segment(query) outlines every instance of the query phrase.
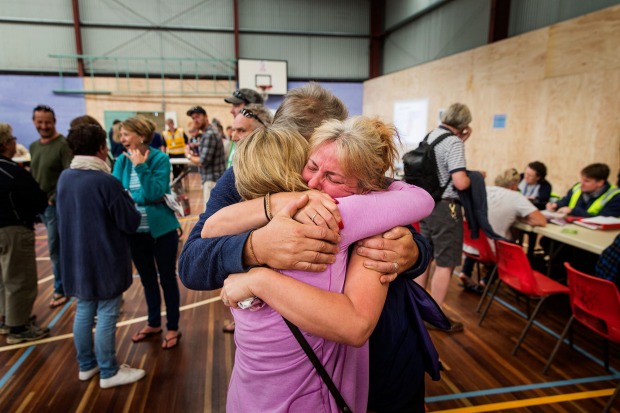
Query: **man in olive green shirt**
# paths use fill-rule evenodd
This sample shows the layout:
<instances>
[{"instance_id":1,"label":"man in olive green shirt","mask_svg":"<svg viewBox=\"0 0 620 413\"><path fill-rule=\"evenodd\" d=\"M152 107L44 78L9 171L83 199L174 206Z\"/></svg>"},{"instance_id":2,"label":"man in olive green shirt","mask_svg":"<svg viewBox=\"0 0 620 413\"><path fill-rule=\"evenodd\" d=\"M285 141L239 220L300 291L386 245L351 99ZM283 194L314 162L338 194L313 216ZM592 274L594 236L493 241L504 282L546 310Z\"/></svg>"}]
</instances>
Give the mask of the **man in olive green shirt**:
<instances>
[{"instance_id":1,"label":"man in olive green shirt","mask_svg":"<svg viewBox=\"0 0 620 413\"><path fill-rule=\"evenodd\" d=\"M67 144L65 137L57 132L55 113L51 107L44 105L39 105L33 109L33 123L40 136L39 140L34 142L30 145L31 161L31 173L41 188L47 195L48 205L42 217L48 233L48 246L54 274L54 293L49 306L53 308L64 304L68 300L65 296L60 274L59 257L59 244L55 202L57 182L62 171L68 168L71 162L72 154Z\"/></svg>"}]
</instances>

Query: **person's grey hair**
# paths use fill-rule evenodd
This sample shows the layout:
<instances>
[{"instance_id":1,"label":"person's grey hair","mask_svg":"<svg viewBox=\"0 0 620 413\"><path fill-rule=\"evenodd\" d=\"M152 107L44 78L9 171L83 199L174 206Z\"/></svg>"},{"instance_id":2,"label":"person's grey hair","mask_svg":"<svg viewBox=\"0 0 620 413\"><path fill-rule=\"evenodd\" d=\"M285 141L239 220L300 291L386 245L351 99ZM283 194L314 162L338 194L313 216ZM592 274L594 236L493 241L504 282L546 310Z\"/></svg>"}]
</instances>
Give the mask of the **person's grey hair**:
<instances>
[{"instance_id":1,"label":"person's grey hair","mask_svg":"<svg viewBox=\"0 0 620 413\"><path fill-rule=\"evenodd\" d=\"M4 123L0 123L0 145L4 145L7 144L12 137L12 127L8 124Z\"/></svg>"},{"instance_id":2,"label":"person's grey hair","mask_svg":"<svg viewBox=\"0 0 620 413\"><path fill-rule=\"evenodd\" d=\"M308 140L316 128L320 126L322 122L330 119L345 120L348 116L348 110L342 101L328 90L314 82L310 82L302 87L290 90L286 95L282 103L275 113L273 120L273 125L293 128Z\"/></svg>"},{"instance_id":3,"label":"person's grey hair","mask_svg":"<svg viewBox=\"0 0 620 413\"><path fill-rule=\"evenodd\" d=\"M453 127L460 131L464 129L470 124L472 120L472 116L470 111L468 107L464 104L460 103L453 103L442 115L441 122L445 124Z\"/></svg>"},{"instance_id":4,"label":"person's grey hair","mask_svg":"<svg viewBox=\"0 0 620 413\"><path fill-rule=\"evenodd\" d=\"M504 188L511 189L515 186L520 182L520 176L518 172L515 168L505 169L502 174L498 175L495 179L495 185Z\"/></svg>"},{"instance_id":5,"label":"person's grey hair","mask_svg":"<svg viewBox=\"0 0 620 413\"><path fill-rule=\"evenodd\" d=\"M252 103L244 106L244 108L249 110L253 113L262 121L265 126L270 126L273 120L271 112L267 107L261 104L256 104ZM262 126L259 122L255 122L259 124L255 126L259 127ZM255 118L251 120L256 121Z\"/></svg>"}]
</instances>

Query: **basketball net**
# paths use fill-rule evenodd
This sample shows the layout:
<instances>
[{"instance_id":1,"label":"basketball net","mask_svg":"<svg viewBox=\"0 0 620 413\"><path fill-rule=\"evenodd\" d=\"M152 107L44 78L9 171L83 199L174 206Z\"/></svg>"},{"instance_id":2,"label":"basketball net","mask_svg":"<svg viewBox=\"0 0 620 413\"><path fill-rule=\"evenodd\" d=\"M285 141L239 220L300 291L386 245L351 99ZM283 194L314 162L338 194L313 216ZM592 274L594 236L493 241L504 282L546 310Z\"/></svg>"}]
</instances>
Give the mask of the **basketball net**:
<instances>
[{"instance_id":1,"label":"basketball net","mask_svg":"<svg viewBox=\"0 0 620 413\"><path fill-rule=\"evenodd\" d=\"M263 99L263 104L268 100L269 92L269 90L273 87L270 85L262 85L257 87L261 90L261 95Z\"/></svg>"}]
</instances>

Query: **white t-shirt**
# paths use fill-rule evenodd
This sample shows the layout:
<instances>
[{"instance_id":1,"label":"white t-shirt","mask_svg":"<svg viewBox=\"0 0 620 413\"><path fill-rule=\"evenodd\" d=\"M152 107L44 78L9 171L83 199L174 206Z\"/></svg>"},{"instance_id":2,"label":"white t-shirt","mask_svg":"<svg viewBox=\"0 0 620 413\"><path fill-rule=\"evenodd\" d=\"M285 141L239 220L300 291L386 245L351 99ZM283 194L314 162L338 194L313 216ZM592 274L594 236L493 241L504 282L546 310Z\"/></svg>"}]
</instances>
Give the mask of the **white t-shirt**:
<instances>
[{"instance_id":1,"label":"white t-shirt","mask_svg":"<svg viewBox=\"0 0 620 413\"><path fill-rule=\"evenodd\" d=\"M488 215L489 222L491 226L496 233L505 237L508 239L512 239L509 229L516 220L520 217L526 217L537 209L528 199L519 192L496 186L486 186L487 193Z\"/></svg>"}]
</instances>

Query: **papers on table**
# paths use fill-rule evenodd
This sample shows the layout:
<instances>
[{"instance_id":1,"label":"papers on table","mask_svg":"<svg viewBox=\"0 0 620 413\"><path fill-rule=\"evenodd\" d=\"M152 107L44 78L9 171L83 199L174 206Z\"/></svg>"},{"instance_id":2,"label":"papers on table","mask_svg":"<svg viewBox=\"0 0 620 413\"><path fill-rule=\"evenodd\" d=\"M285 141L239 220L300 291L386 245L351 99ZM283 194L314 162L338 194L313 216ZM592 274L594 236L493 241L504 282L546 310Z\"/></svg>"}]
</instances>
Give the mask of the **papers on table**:
<instances>
[{"instance_id":1,"label":"papers on table","mask_svg":"<svg viewBox=\"0 0 620 413\"><path fill-rule=\"evenodd\" d=\"M597 216L598 217L586 218L574 222L575 224L591 229L598 229L602 230L615 229L620 229L620 219L615 217L611 217Z\"/></svg>"}]
</instances>

